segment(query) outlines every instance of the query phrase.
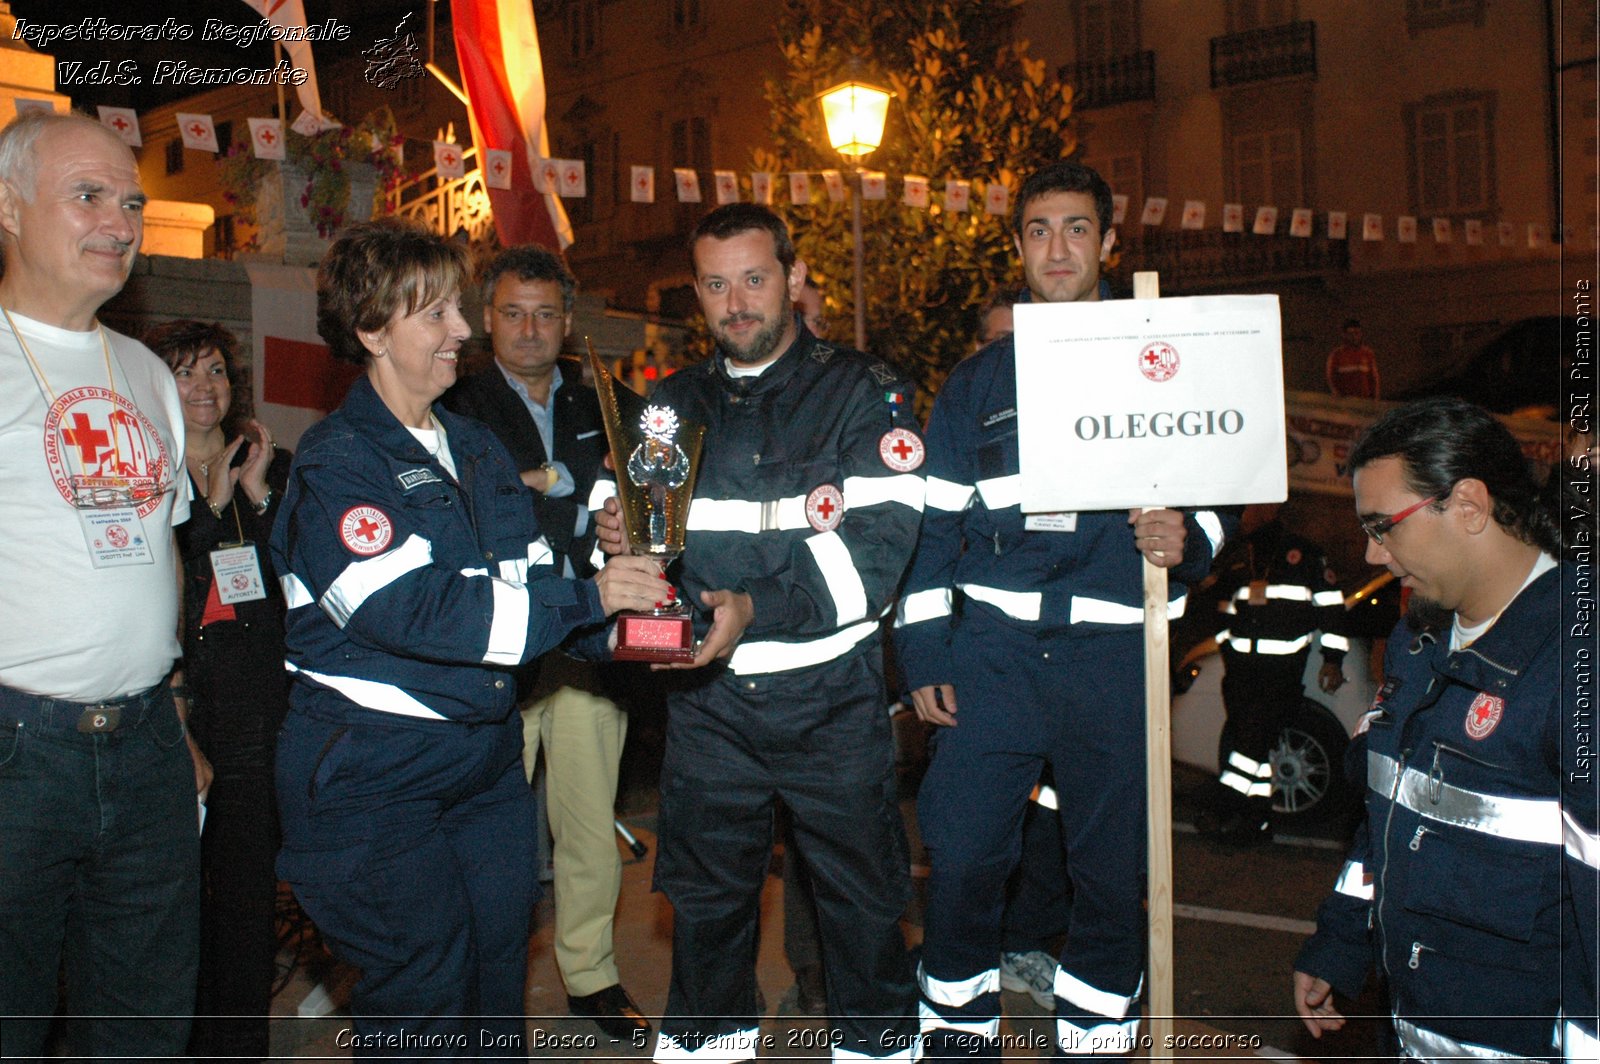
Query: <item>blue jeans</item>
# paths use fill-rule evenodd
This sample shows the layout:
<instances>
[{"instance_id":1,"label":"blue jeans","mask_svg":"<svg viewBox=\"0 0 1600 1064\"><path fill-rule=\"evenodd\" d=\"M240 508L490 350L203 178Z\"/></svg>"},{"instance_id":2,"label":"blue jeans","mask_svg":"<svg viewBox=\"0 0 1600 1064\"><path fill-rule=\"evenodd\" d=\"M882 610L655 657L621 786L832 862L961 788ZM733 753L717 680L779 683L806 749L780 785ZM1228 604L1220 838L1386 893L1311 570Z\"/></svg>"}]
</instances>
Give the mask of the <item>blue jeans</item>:
<instances>
[{"instance_id":1,"label":"blue jeans","mask_svg":"<svg viewBox=\"0 0 1600 1064\"><path fill-rule=\"evenodd\" d=\"M193 765L169 690L165 684L113 705L121 717L114 729L85 734L77 729L86 706L0 688L0 1014L0 1055L39 1057L57 1004L58 972L65 959L69 1042L73 1055L131 1059L184 1054L193 1009L199 930L199 841Z\"/></svg>"}]
</instances>

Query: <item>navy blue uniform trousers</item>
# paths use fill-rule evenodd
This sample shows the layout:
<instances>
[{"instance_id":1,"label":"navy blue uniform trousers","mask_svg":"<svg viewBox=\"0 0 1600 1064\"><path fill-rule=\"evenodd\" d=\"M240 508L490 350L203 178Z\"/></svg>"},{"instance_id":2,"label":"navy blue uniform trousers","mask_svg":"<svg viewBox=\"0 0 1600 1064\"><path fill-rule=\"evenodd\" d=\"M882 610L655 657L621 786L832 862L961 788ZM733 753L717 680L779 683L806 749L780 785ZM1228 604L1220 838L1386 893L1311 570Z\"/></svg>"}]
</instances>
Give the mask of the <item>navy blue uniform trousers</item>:
<instances>
[{"instance_id":1,"label":"navy blue uniform trousers","mask_svg":"<svg viewBox=\"0 0 1600 1064\"><path fill-rule=\"evenodd\" d=\"M774 797L786 804L816 900L829 1007L843 1048L869 1056L904 1055L915 1046L914 986L899 920L909 896L909 865L903 822L896 802L892 738L876 644L829 663L789 673L738 676L728 672L671 696L662 783L656 883L675 907L672 980L662 1032L693 1051L710 1040L756 1029L755 970L759 901L773 842Z\"/></svg>"},{"instance_id":2,"label":"navy blue uniform trousers","mask_svg":"<svg viewBox=\"0 0 1600 1064\"><path fill-rule=\"evenodd\" d=\"M995 1054L1000 1004L998 973L1005 882L1019 861L1025 805L1045 763L1051 766L1059 799L1059 822L1072 884L1066 941L1057 982L1057 1044L1066 1052L1116 1051L1136 1022L1144 952L1145 809L1143 641L1141 631L1062 634L1043 638L984 619L981 614L963 620L952 641L958 724L936 732L930 767L919 794L919 825L932 856L922 969L924 1031L934 1038L927 1049L931 1059L956 1046L964 1053ZM946 1041L942 1030L964 1035Z\"/></svg>"},{"instance_id":3,"label":"navy blue uniform trousers","mask_svg":"<svg viewBox=\"0 0 1600 1064\"><path fill-rule=\"evenodd\" d=\"M523 773L521 719L515 712L501 723L474 724L413 718L364 709L300 682L277 751L277 789L285 835L278 866L335 957L362 970L350 1004L356 1020L353 1054L459 1057L526 1054L523 992L532 909L538 897L536 828L532 795Z\"/></svg>"}]
</instances>

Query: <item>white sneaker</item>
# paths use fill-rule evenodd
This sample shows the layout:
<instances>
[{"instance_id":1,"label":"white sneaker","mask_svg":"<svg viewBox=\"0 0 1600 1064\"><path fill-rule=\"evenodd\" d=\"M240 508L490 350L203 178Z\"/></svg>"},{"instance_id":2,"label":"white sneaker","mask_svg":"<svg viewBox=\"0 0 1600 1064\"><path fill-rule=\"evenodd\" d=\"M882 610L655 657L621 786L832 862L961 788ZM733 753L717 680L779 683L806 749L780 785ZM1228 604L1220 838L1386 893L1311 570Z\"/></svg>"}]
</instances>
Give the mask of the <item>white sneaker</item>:
<instances>
[{"instance_id":1,"label":"white sneaker","mask_svg":"<svg viewBox=\"0 0 1600 1064\"><path fill-rule=\"evenodd\" d=\"M1008 952L1002 954L999 969L1001 986L1004 990L1027 993L1039 1007L1053 1012L1055 1008L1054 979L1058 966L1055 958L1042 951Z\"/></svg>"}]
</instances>

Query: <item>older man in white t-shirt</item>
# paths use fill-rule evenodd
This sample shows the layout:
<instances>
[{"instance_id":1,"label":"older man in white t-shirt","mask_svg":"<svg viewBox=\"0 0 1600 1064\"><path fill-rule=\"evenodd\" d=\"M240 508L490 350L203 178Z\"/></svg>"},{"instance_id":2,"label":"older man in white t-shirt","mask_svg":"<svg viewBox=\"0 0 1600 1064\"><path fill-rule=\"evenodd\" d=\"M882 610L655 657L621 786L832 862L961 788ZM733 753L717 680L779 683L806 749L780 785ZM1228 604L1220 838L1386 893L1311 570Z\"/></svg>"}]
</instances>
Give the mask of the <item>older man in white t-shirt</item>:
<instances>
[{"instance_id":1,"label":"older man in white t-shirt","mask_svg":"<svg viewBox=\"0 0 1600 1064\"><path fill-rule=\"evenodd\" d=\"M178 655L178 572L172 527L189 517L182 469L183 423L172 375L142 344L103 328L95 314L124 285L140 243L144 197L131 151L108 130L82 116L29 113L0 130L0 381L0 490L7 530L0 540L0 970L0 1055L38 1057L57 1001L58 970L66 963L69 1048L75 1056L157 1057L183 1054L188 1034L198 950L199 862L195 792L206 784L210 769L187 742Z\"/></svg>"}]
</instances>

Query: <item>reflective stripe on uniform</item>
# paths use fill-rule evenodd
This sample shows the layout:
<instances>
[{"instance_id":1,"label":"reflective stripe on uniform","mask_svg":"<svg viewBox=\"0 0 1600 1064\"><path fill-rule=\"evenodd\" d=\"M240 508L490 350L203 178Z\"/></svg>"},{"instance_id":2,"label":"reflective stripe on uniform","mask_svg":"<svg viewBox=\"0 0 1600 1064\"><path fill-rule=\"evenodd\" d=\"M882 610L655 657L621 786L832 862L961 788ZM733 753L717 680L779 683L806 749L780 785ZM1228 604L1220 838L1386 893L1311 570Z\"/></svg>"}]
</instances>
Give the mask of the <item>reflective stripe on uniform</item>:
<instances>
[{"instance_id":1,"label":"reflective stripe on uniform","mask_svg":"<svg viewBox=\"0 0 1600 1064\"><path fill-rule=\"evenodd\" d=\"M1313 601L1313 594L1309 587L1297 585L1281 585L1269 584L1264 589L1264 597L1271 599L1277 599L1291 601L1309 602ZM1248 585L1239 587L1233 598L1240 601L1248 601L1252 594L1252 588Z\"/></svg>"},{"instance_id":2,"label":"reflective stripe on uniform","mask_svg":"<svg viewBox=\"0 0 1600 1064\"><path fill-rule=\"evenodd\" d=\"M1274 770L1270 763L1257 761L1235 750L1230 752L1227 759L1227 763L1247 775L1260 779L1271 779Z\"/></svg>"},{"instance_id":3,"label":"reflective stripe on uniform","mask_svg":"<svg viewBox=\"0 0 1600 1064\"><path fill-rule=\"evenodd\" d=\"M929 975L919 963L917 974L919 986L925 998L934 1004L948 1008L959 1008L968 1005L984 994L1000 992L1000 975L998 965L962 980L939 980Z\"/></svg>"},{"instance_id":4,"label":"reflective stripe on uniform","mask_svg":"<svg viewBox=\"0 0 1600 1064\"><path fill-rule=\"evenodd\" d=\"M1540 844L1563 845L1564 833L1559 803L1553 799L1532 799L1487 795L1430 779L1427 774L1412 768L1402 770L1395 759L1376 751L1368 750L1369 788L1385 796L1393 792L1395 802L1426 818L1499 837Z\"/></svg>"},{"instance_id":5,"label":"reflective stripe on uniform","mask_svg":"<svg viewBox=\"0 0 1600 1064\"><path fill-rule=\"evenodd\" d=\"M866 477L860 476L846 477L842 488L847 510L863 508L887 502L899 503L919 512L923 512L926 488L923 478L910 473L891 476Z\"/></svg>"},{"instance_id":6,"label":"reflective stripe on uniform","mask_svg":"<svg viewBox=\"0 0 1600 1064\"><path fill-rule=\"evenodd\" d=\"M1272 790L1271 781L1261 781L1247 777L1228 769L1224 769L1219 775L1219 783L1234 790L1246 797L1270 797Z\"/></svg>"},{"instance_id":7,"label":"reflective stripe on uniform","mask_svg":"<svg viewBox=\"0 0 1600 1064\"><path fill-rule=\"evenodd\" d=\"M1059 999L1086 1011L1115 1020L1120 1020L1126 1016L1139 995L1138 989L1132 996L1120 995L1093 987L1062 968L1057 967L1054 983L1054 992Z\"/></svg>"},{"instance_id":8,"label":"reflective stripe on uniform","mask_svg":"<svg viewBox=\"0 0 1600 1064\"><path fill-rule=\"evenodd\" d=\"M753 1027L704 1039L698 1048L691 1049L681 1043L672 1035L659 1033L652 1058L657 1062L682 1061L697 1064L736 1064L756 1058L760 1029Z\"/></svg>"},{"instance_id":9,"label":"reflective stripe on uniform","mask_svg":"<svg viewBox=\"0 0 1600 1064\"><path fill-rule=\"evenodd\" d=\"M1587 830L1577 822L1570 811L1562 810L1563 824L1564 847L1567 854L1575 859L1592 868L1600 868L1600 835Z\"/></svg>"},{"instance_id":10,"label":"reflective stripe on uniform","mask_svg":"<svg viewBox=\"0 0 1600 1064\"><path fill-rule=\"evenodd\" d=\"M306 586L299 578L291 572L280 577L280 587L288 609L293 609L315 604L315 600Z\"/></svg>"},{"instance_id":11,"label":"reflective stripe on uniform","mask_svg":"<svg viewBox=\"0 0 1600 1064\"><path fill-rule=\"evenodd\" d=\"M1419 1026L1395 1015L1393 1020L1403 1055L1415 1059L1433 1060L1466 1058L1481 1059L1526 1059L1517 1054L1506 1053L1483 1046L1460 1041Z\"/></svg>"},{"instance_id":12,"label":"reflective stripe on uniform","mask_svg":"<svg viewBox=\"0 0 1600 1064\"><path fill-rule=\"evenodd\" d=\"M903 596L900 600L897 609L896 628L952 615L952 594L950 588L932 588Z\"/></svg>"},{"instance_id":13,"label":"reflective stripe on uniform","mask_svg":"<svg viewBox=\"0 0 1600 1064\"><path fill-rule=\"evenodd\" d=\"M1192 514L1197 524L1206 536L1210 545L1213 559L1220 553L1225 536L1219 517L1211 510L1200 510Z\"/></svg>"},{"instance_id":14,"label":"reflective stripe on uniform","mask_svg":"<svg viewBox=\"0 0 1600 1064\"><path fill-rule=\"evenodd\" d=\"M1019 473L1007 476L977 481L976 489L986 508L992 511L1003 509L1013 506L1020 506L1021 478Z\"/></svg>"},{"instance_id":15,"label":"reflective stripe on uniform","mask_svg":"<svg viewBox=\"0 0 1600 1064\"><path fill-rule=\"evenodd\" d=\"M1104 1023L1084 1028L1066 1019L1056 1019L1056 1039L1058 1048L1063 1055L1106 1055L1126 1053L1134 1048L1139 1020L1135 1016L1119 1023Z\"/></svg>"},{"instance_id":16,"label":"reflective stripe on uniform","mask_svg":"<svg viewBox=\"0 0 1600 1064\"><path fill-rule=\"evenodd\" d=\"M931 1032L947 1030L991 1040L999 1039L1000 1021L998 1016L981 1019L970 1019L946 1017L935 1010L925 1000L919 1002L918 1013L919 1026L926 1046Z\"/></svg>"},{"instance_id":17,"label":"reflective stripe on uniform","mask_svg":"<svg viewBox=\"0 0 1600 1064\"><path fill-rule=\"evenodd\" d=\"M811 551L835 607L835 625L853 624L867 615L868 605L865 589L846 544L836 530L810 537L804 541L805 547Z\"/></svg>"},{"instance_id":18,"label":"reflective stripe on uniform","mask_svg":"<svg viewBox=\"0 0 1600 1064\"><path fill-rule=\"evenodd\" d=\"M378 556L350 563L331 584L321 597L320 606L340 630L344 628L353 614L373 595L409 573L432 563L431 542L413 533L399 546Z\"/></svg>"},{"instance_id":19,"label":"reflective stripe on uniform","mask_svg":"<svg viewBox=\"0 0 1600 1064\"><path fill-rule=\"evenodd\" d=\"M485 664L508 665L519 665L525 650L531 606L530 596L525 584L490 578L491 583L493 606L486 650L482 660Z\"/></svg>"},{"instance_id":20,"label":"reflective stripe on uniform","mask_svg":"<svg viewBox=\"0 0 1600 1064\"><path fill-rule=\"evenodd\" d=\"M1374 885L1367 875L1363 863L1347 859L1335 884L1335 891L1358 900L1370 901L1374 899Z\"/></svg>"},{"instance_id":21,"label":"reflective stripe on uniform","mask_svg":"<svg viewBox=\"0 0 1600 1064\"><path fill-rule=\"evenodd\" d=\"M1041 592L1019 592L970 583L958 585L969 598L987 603L1016 619L1026 621L1039 621L1041 616L1042 596Z\"/></svg>"},{"instance_id":22,"label":"reflective stripe on uniform","mask_svg":"<svg viewBox=\"0 0 1600 1064\"><path fill-rule=\"evenodd\" d=\"M739 644L729 659L729 670L738 675L783 672L824 663L839 657L878 631L878 620L870 619L818 639L802 642L757 641Z\"/></svg>"},{"instance_id":23,"label":"reflective stripe on uniform","mask_svg":"<svg viewBox=\"0 0 1600 1064\"><path fill-rule=\"evenodd\" d=\"M1272 655L1286 655L1296 653L1310 645L1310 634L1291 640L1230 638L1228 642L1229 647L1239 653L1256 653Z\"/></svg>"},{"instance_id":24,"label":"reflective stripe on uniform","mask_svg":"<svg viewBox=\"0 0 1600 1064\"><path fill-rule=\"evenodd\" d=\"M1325 590L1314 593L1312 599L1313 605L1320 607L1343 606L1343 594L1337 590Z\"/></svg>"},{"instance_id":25,"label":"reflective stripe on uniform","mask_svg":"<svg viewBox=\"0 0 1600 1064\"><path fill-rule=\"evenodd\" d=\"M1144 611L1142 606L1131 606L1114 602L1077 596L1072 596L1069 614L1069 623L1094 623L1130 625L1142 625L1144 621ZM1186 593L1168 602L1168 619L1177 619L1182 617L1186 609L1187 597Z\"/></svg>"},{"instance_id":26,"label":"reflective stripe on uniform","mask_svg":"<svg viewBox=\"0 0 1600 1064\"><path fill-rule=\"evenodd\" d=\"M1320 646L1326 650L1349 651L1350 647L1349 641L1343 636L1330 633L1323 633L1320 638Z\"/></svg>"},{"instance_id":27,"label":"reflective stripe on uniform","mask_svg":"<svg viewBox=\"0 0 1600 1064\"><path fill-rule=\"evenodd\" d=\"M964 511L970 504L974 494L974 486L955 483L935 476L929 476L926 480L926 508L954 512Z\"/></svg>"},{"instance_id":28,"label":"reflective stripe on uniform","mask_svg":"<svg viewBox=\"0 0 1600 1064\"><path fill-rule=\"evenodd\" d=\"M287 671L301 674L341 694L359 706L377 711L406 716L438 720L449 719L425 705L397 686L381 682L351 677L335 676L298 668L291 661L285 661Z\"/></svg>"},{"instance_id":29,"label":"reflective stripe on uniform","mask_svg":"<svg viewBox=\"0 0 1600 1064\"><path fill-rule=\"evenodd\" d=\"M1600 1061L1600 1039L1586 1031L1575 1022L1569 1019L1561 1023L1562 1045L1562 1058L1567 1061Z\"/></svg>"}]
</instances>

